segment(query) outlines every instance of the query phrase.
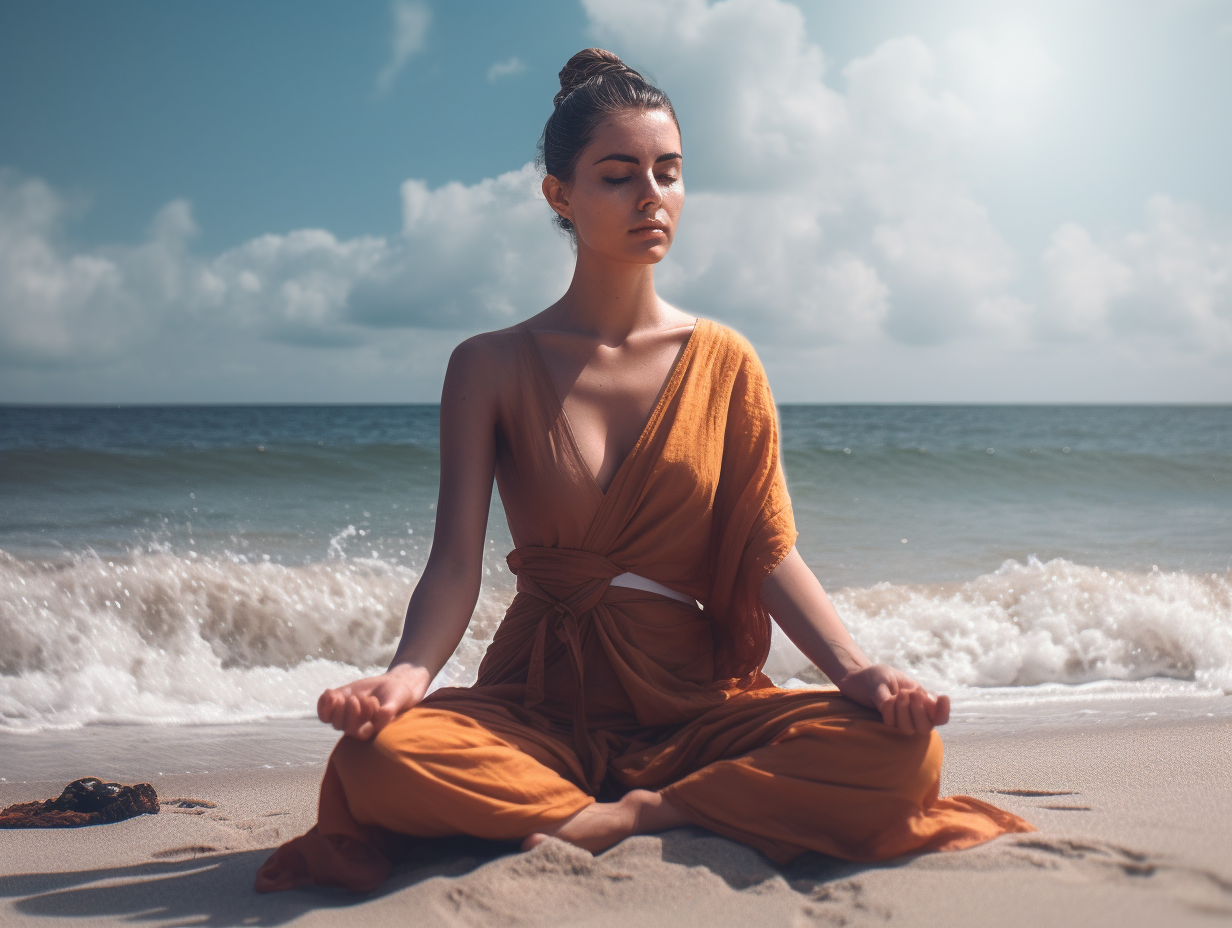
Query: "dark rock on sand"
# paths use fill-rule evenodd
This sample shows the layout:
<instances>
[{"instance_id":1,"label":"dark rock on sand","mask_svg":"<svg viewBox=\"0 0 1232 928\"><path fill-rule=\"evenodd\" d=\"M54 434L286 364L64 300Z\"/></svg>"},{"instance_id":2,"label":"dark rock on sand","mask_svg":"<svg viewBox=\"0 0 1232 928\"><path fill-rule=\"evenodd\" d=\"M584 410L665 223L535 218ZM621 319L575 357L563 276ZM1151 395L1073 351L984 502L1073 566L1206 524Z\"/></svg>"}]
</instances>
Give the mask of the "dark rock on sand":
<instances>
[{"instance_id":1,"label":"dark rock on sand","mask_svg":"<svg viewBox=\"0 0 1232 928\"><path fill-rule=\"evenodd\" d=\"M69 783L58 798L12 805L0 811L0 828L69 827L113 823L143 814L158 814L159 802L154 788L146 783L131 786L104 782L92 776Z\"/></svg>"}]
</instances>

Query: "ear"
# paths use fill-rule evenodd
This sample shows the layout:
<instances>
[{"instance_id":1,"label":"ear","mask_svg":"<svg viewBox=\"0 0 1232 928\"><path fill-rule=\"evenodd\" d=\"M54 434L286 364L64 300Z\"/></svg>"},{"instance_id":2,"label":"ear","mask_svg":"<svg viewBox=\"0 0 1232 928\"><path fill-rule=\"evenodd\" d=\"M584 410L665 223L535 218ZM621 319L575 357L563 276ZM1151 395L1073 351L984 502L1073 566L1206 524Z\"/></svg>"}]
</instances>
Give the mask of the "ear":
<instances>
[{"instance_id":1,"label":"ear","mask_svg":"<svg viewBox=\"0 0 1232 928\"><path fill-rule=\"evenodd\" d=\"M549 174L544 177L541 188L545 198L550 206L560 215L566 219L572 220L571 207L568 198L566 185L554 176Z\"/></svg>"}]
</instances>

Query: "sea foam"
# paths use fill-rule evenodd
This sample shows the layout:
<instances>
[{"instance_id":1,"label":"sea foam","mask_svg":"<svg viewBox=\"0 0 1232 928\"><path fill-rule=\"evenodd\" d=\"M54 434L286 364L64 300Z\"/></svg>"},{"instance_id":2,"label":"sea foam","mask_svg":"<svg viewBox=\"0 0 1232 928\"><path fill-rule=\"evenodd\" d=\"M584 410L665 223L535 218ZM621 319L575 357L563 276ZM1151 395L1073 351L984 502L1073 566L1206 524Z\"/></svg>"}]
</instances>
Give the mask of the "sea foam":
<instances>
[{"instance_id":1,"label":"sea foam","mask_svg":"<svg viewBox=\"0 0 1232 928\"><path fill-rule=\"evenodd\" d=\"M394 651L417 572L406 565L342 556L294 567L231 556L212 557L138 551L122 558L82 554L58 563L20 559L0 551L0 728L21 731L76 727L97 722L225 722L309 715L321 690L382 669ZM832 599L869 657L900 667L936 690L1168 679L1232 691L1232 574L1108 571L1064 560L1008 561L995 571L958 584L882 584L836 591ZM469 683L514 591L498 556L489 553L483 592L471 628L433 686ZM766 670L776 682L807 675L807 660L778 631Z\"/></svg>"},{"instance_id":2,"label":"sea foam","mask_svg":"<svg viewBox=\"0 0 1232 928\"><path fill-rule=\"evenodd\" d=\"M417 571L385 561L336 557L314 564L291 566L236 557L209 557L135 552L124 558L81 554L64 563L31 562L0 551L0 729L21 730L76 727L93 722L221 722L310 715L322 689L384 669L394 650ZM436 684L470 680L510 596L496 591L483 594L466 637Z\"/></svg>"},{"instance_id":3,"label":"sea foam","mask_svg":"<svg viewBox=\"0 0 1232 928\"><path fill-rule=\"evenodd\" d=\"M1047 683L1082 684L1100 680L1140 680L1156 677L1193 681L1206 687L1232 690L1232 573L1138 572L1104 570L1058 558L1045 562L1032 557L1025 563L1009 559L996 571L959 584L876 584L868 588L839 590L832 600L853 635L872 659L905 669L931 687L1024 687ZM808 666L807 660L776 630L775 645L767 670L773 676L794 675Z\"/></svg>"}]
</instances>

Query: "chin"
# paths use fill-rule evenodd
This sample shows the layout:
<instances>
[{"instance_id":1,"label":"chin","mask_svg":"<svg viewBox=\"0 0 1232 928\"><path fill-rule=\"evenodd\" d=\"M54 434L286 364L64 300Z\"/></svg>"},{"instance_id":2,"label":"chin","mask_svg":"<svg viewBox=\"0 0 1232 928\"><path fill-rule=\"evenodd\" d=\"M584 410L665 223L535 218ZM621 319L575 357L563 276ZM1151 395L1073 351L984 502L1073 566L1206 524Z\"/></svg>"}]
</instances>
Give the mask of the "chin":
<instances>
[{"instance_id":1,"label":"chin","mask_svg":"<svg viewBox=\"0 0 1232 928\"><path fill-rule=\"evenodd\" d=\"M627 259L636 263L643 264L656 264L662 261L666 256L669 250L669 245L665 243L656 243L648 248L639 249L627 255Z\"/></svg>"}]
</instances>

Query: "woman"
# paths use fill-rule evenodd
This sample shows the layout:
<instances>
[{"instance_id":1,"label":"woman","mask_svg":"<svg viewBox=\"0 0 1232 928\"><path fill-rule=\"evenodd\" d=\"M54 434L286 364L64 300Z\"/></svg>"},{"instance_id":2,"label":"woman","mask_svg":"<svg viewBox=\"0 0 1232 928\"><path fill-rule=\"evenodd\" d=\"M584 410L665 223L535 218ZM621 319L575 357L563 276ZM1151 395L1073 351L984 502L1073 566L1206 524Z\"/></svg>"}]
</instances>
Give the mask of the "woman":
<instances>
[{"instance_id":1,"label":"woman","mask_svg":"<svg viewBox=\"0 0 1232 928\"><path fill-rule=\"evenodd\" d=\"M280 848L259 871L256 888L269 892L314 882L369 891L385 878L395 837L467 834L533 846L551 835L596 852L626 837L693 823L754 846L781 863L808 849L857 860L878 860L916 850L961 848L1031 826L1009 813L968 797L937 798L942 747L932 728L947 721L950 704L891 667L872 664L847 633L818 582L794 548L796 533L779 459L776 413L765 376L749 344L733 331L670 306L655 294L653 271L671 247L683 204L681 136L668 98L606 50L586 49L568 61L543 139L544 196L577 245L573 282L560 301L520 325L466 340L450 357L441 403L441 484L432 552L408 607L405 630L388 673L324 692L319 717L344 733L324 774L317 827ZM463 636L478 596L489 496L495 474L516 547L508 559L519 589L470 687L425 691ZM770 642L770 615L840 692L779 690L761 672Z\"/></svg>"}]
</instances>

